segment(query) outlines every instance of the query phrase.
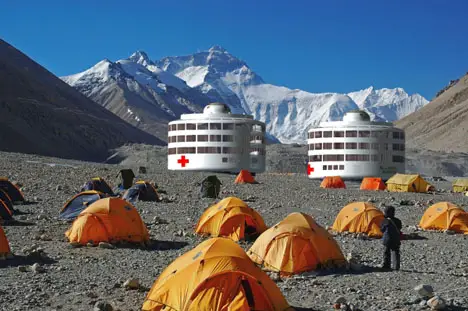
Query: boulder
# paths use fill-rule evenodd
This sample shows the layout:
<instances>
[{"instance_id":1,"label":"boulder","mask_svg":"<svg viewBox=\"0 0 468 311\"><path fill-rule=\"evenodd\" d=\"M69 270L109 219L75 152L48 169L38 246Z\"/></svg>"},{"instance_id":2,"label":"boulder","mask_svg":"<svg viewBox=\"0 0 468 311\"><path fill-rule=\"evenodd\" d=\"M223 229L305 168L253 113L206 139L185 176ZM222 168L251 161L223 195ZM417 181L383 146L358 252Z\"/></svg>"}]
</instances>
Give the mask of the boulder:
<instances>
[{"instance_id":1,"label":"boulder","mask_svg":"<svg viewBox=\"0 0 468 311\"><path fill-rule=\"evenodd\" d=\"M112 304L109 303L104 301L98 301L94 306L93 311L113 311L115 310Z\"/></svg>"},{"instance_id":2,"label":"boulder","mask_svg":"<svg viewBox=\"0 0 468 311\"><path fill-rule=\"evenodd\" d=\"M127 289L138 289L140 286L139 280L137 279L128 279L128 280L124 282L123 286Z\"/></svg>"},{"instance_id":3,"label":"boulder","mask_svg":"<svg viewBox=\"0 0 468 311\"><path fill-rule=\"evenodd\" d=\"M432 298L434 295L432 286L424 284L421 284L417 286L413 289L422 297L425 298Z\"/></svg>"},{"instance_id":4,"label":"boulder","mask_svg":"<svg viewBox=\"0 0 468 311\"><path fill-rule=\"evenodd\" d=\"M105 242L100 242L98 245L98 247L106 249L114 249L115 247L115 246L109 243Z\"/></svg>"},{"instance_id":5,"label":"boulder","mask_svg":"<svg viewBox=\"0 0 468 311\"><path fill-rule=\"evenodd\" d=\"M443 310L446 308L446 304L444 300L438 296L434 296L427 301L427 307L428 305L431 309L432 310Z\"/></svg>"}]
</instances>

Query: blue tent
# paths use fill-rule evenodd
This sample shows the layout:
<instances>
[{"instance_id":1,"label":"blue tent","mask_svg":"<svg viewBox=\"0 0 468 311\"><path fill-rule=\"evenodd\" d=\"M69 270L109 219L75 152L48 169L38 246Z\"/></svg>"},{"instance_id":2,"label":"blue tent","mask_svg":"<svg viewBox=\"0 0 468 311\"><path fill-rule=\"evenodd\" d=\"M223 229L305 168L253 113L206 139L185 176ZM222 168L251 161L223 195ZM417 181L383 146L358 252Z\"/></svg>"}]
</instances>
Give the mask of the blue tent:
<instances>
[{"instance_id":1,"label":"blue tent","mask_svg":"<svg viewBox=\"0 0 468 311\"><path fill-rule=\"evenodd\" d=\"M69 201L65 204L59 215L59 219L64 220L71 221L75 219L79 214L91 204L102 198L108 197L108 194L92 190L90 191L85 191L80 193L76 195Z\"/></svg>"}]
</instances>

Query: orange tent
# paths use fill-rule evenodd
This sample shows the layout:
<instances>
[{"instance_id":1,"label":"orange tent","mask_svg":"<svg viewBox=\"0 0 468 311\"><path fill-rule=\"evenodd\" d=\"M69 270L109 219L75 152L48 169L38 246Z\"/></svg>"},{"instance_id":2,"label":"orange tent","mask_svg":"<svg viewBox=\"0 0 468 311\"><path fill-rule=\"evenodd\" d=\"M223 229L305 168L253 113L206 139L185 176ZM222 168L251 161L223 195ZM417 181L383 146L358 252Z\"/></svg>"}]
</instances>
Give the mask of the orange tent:
<instances>
[{"instance_id":1,"label":"orange tent","mask_svg":"<svg viewBox=\"0 0 468 311\"><path fill-rule=\"evenodd\" d=\"M221 236L228 237L236 241L243 239L247 236L253 236L264 232L267 228L262 217L253 209L240 199L235 197L227 197L216 204L206 209L200 218L195 230L197 234L209 234L214 237Z\"/></svg>"},{"instance_id":2,"label":"orange tent","mask_svg":"<svg viewBox=\"0 0 468 311\"><path fill-rule=\"evenodd\" d=\"M2 227L0 225L0 257L5 257L11 253L10 247L4 231Z\"/></svg>"},{"instance_id":3,"label":"orange tent","mask_svg":"<svg viewBox=\"0 0 468 311\"><path fill-rule=\"evenodd\" d=\"M248 170L241 170L239 174L237 176L235 180L235 183L257 183L253 176L251 174Z\"/></svg>"},{"instance_id":4,"label":"orange tent","mask_svg":"<svg viewBox=\"0 0 468 311\"><path fill-rule=\"evenodd\" d=\"M149 240L149 233L138 212L130 203L120 198L111 197L113 198L103 198L93 203L83 210L75 220L70 228L65 234L71 243L78 243L84 245L88 243L111 242L125 241L132 242L145 242Z\"/></svg>"},{"instance_id":5,"label":"orange tent","mask_svg":"<svg viewBox=\"0 0 468 311\"><path fill-rule=\"evenodd\" d=\"M316 223L311 216L301 213L292 213L283 220L263 233L255 242L247 253L254 263L263 265L267 270L279 272L286 276L327 267L333 267L345 265L346 261L341 251L339 246L330 233Z\"/></svg>"},{"instance_id":6,"label":"orange tent","mask_svg":"<svg viewBox=\"0 0 468 311\"><path fill-rule=\"evenodd\" d=\"M346 188L345 184L341 177L339 176L328 176L324 178L320 186L322 188Z\"/></svg>"},{"instance_id":7,"label":"orange tent","mask_svg":"<svg viewBox=\"0 0 468 311\"><path fill-rule=\"evenodd\" d=\"M439 202L429 207L425 212L419 224L422 229L429 230L448 230L460 233L468 234L468 213L454 204L447 202Z\"/></svg>"},{"instance_id":8,"label":"orange tent","mask_svg":"<svg viewBox=\"0 0 468 311\"><path fill-rule=\"evenodd\" d=\"M340 232L365 233L372 237L382 237L382 233L380 229L380 225L385 218L383 212L378 209L372 204L365 202L354 202L345 206L339 213L336 218L332 228L335 231Z\"/></svg>"},{"instance_id":9,"label":"orange tent","mask_svg":"<svg viewBox=\"0 0 468 311\"><path fill-rule=\"evenodd\" d=\"M360 190L384 190L386 189L386 185L385 184L382 180L382 178L372 177L365 177L362 181L360 188Z\"/></svg>"},{"instance_id":10,"label":"orange tent","mask_svg":"<svg viewBox=\"0 0 468 311\"><path fill-rule=\"evenodd\" d=\"M259 268L252 262L241 247L231 240L224 238L213 238L203 242L174 261L162 272L151 288L143 304L142 311L198 311L202 310L243 311L253 310L266 311L294 311L288 304L277 285Z\"/></svg>"}]
</instances>

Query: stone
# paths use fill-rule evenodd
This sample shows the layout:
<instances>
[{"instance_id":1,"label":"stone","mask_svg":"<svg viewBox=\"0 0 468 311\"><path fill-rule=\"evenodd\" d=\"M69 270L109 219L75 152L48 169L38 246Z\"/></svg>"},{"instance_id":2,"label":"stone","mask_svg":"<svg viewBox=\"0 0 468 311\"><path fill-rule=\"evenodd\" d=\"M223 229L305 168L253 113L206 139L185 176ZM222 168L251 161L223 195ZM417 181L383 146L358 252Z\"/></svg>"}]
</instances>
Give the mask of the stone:
<instances>
[{"instance_id":1,"label":"stone","mask_svg":"<svg viewBox=\"0 0 468 311\"><path fill-rule=\"evenodd\" d=\"M38 263L36 263L31 266L31 271L32 271L37 274L40 273L41 273L45 272L45 268L44 268Z\"/></svg>"},{"instance_id":2,"label":"stone","mask_svg":"<svg viewBox=\"0 0 468 311\"><path fill-rule=\"evenodd\" d=\"M40 236L40 240L45 241L49 241L53 240L46 234L43 234L41 235Z\"/></svg>"},{"instance_id":3,"label":"stone","mask_svg":"<svg viewBox=\"0 0 468 311\"><path fill-rule=\"evenodd\" d=\"M335 301L336 304L346 304L347 301L345 300L347 299L342 296L341 296L335 299Z\"/></svg>"},{"instance_id":4,"label":"stone","mask_svg":"<svg viewBox=\"0 0 468 311\"><path fill-rule=\"evenodd\" d=\"M114 311L115 309L112 304L109 303L104 301L98 301L94 306L93 311Z\"/></svg>"},{"instance_id":5,"label":"stone","mask_svg":"<svg viewBox=\"0 0 468 311\"><path fill-rule=\"evenodd\" d=\"M140 286L139 280L137 279L128 279L128 280L124 282L123 286L127 289L138 289Z\"/></svg>"},{"instance_id":6,"label":"stone","mask_svg":"<svg viewBox=\"0 0 468 311\"><path fill-rule=\"evenodd\" d=\"M275 282L277 282L281 281L280 273L278 272L267 272L268 276Z\"/></svg>"},{"instance_id":7,"label":"stone","mask_svg":"<svg viewBox=\"0 0 468 311\"><path fill-rule=\"evenodd\" d=\"M146 174L147 170L145 166L140 166L138 169L138 173L141 174Z\"/></svg>"},{"instance_id":8,"label":"stone","mask_svg":"<svg viewBox=\"0 0 468 311\"><path fill-rule=\"evenodd\" d=\"M432 310L443 310L446 308L446 304L444 300L438 296L434 296L427 301L427 307L428 305L431 309Z\"/></svg>"},{"instance_id":9,"label":"stone","mask_svg":"<svg viewBox=\"0 0 468 311\"><path fill-rule=\"evenodd\" d=\"M105 242L100 242L98 245L99 248L110 249L114 249L115 247L115 246L109 243Z\"/></svg>"},{"instance_id":10,"label":"stone","mask_svg":"<svg viewBox=\"0 0 468 311\"><path fill-rule=\"evenodd\" d=\"M425 298L432 298L434 295L432 286L424 284L421 284L417 286L413 289L422 297Z\"/></svg>"},{"instance_id":11,"label":"stone","mask_svg":"<svg viewBox=\"0 0 468 311\"><path fill-rule=\"evenodd\" d=\"M448 229L444 231L445 234L449 235L453 235L456 233L454 231L450 230L448 230Z\"/></svg>"}]
</instances>

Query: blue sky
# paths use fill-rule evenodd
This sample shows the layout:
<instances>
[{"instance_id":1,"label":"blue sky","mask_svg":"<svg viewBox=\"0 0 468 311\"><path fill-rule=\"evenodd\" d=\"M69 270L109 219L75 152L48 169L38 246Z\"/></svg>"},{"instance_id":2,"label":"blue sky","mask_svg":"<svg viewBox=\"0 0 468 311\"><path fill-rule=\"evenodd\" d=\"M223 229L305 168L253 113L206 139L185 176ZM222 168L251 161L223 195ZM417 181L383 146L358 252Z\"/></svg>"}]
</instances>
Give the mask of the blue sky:
<instances>
[{"instance_id":1,"label":"blue sky","mask_svg":"<svg viewBox=\"0 0 468 311\"><path fill-rule=\"evenodd\" d=\"M348 92L365 88L371 85L378 87L404 87L409 93L418 92L429 99L452 79L458 78L468 71L468 29L466 25L468 18L468 1L462 0L439 1L427 0L323 0L283 1L247 0L125 1L85 0L77 1L49 0L7 1L0 3L0 37L16 47L57 75L67 75L82 71L105 58L116 60L127 57L136 50L145 50L152 59L175 55L184 55L207 49L216 44L221 45L234 55L242 59L267 82L313 92Z\"/></svg>"}]
</instances>

